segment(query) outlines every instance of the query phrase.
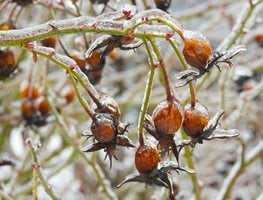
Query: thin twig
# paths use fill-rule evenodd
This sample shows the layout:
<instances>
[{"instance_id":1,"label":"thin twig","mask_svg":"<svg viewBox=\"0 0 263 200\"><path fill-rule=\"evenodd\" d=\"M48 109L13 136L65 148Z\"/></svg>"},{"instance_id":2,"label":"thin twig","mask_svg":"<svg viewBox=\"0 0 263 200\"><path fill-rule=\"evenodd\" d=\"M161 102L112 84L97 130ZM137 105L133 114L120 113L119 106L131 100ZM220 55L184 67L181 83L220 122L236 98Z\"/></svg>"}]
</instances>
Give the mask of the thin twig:
<instances>
[{"instance_id":1,"label":"thin twig","mask_svg":"<svg viewBox=\"0 0 263 200\"><path fill-rule=\"evenodd\" d=\"M39 179L42 185L47 193L52 199L57 200L61 199L54 190L48 182L45 177L43 173L41 165L40 165L37 153L35 148L32 144L31 148L30 148L33 159L34 164L40 166L35 168L35 169L39 177Z\"/></svg>"},{"instance_id":2,"label":"thin twig","mask_svg":"<svg viewBox=\"0 0 263 200\"><path fill-rule=\"evenodd\" d=\"M193 186L194 190L195 200L201 200L201 189L198 180L198 178L196 173L189 173L189 175L191 179ZM190 147L187 145L184 146L185 155L187 166L188 168L193 170L196 171L195 169L195 165L192 159ZM184 132L183 128L180 129L182 135L182 139L185 140L187 140L188 139L186 134Z\"/></svg>"},{"instance_id":3,"label":"thin twig","mask_svg":"<svg viewBox=\"0 0 263 200\"><path fill-rule=\"evenodd\" d=\"M146 40L144 39L143 38L143 42L145 46L147 53L149 57L150 70L148 74L148 77L145 89L144 97L142 103L139 116L138 123L138 134L140 145L144 145L143 128L144 121L145 117L148 107L152 87L153 83L154 71L155 71L154 66L154 62L153 58L152 53L148 44Z\"/></svg>"},{"instance_id":4,"label":"thin twig","mask_svg":"<svg viewBox=\"0 0 263 200\"><path fill-rule=\"evenodd\" d=\"M263 157L263 143L262 141L259 143L246 155L244 151L241 152L241 159L234 165L229 173L228 177L226 178L220 191L218 195L216 200L219 200L228 199L235 184L235 183L240 175L244 173L247 168L258 159Z\"/></svg>"}]
</instances>

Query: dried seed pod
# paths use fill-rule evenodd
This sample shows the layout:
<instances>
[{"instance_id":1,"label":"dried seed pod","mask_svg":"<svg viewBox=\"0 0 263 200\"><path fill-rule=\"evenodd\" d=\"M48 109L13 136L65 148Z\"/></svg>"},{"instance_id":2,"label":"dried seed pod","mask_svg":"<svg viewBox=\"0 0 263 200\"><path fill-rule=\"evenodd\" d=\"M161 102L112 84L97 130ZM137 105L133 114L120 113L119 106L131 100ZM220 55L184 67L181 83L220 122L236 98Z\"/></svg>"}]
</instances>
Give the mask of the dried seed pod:
<instances>
[{"instance_id":1,"label":"dried seed pod","mask_svg":"<svg viewBox=\"0 0 263 200\"><path fill-rule=\"evenodd\" d=\"M22 86L20 90L20 94L22 98L31 98L36 99L40 96L40 92L38 87L34 86L25 85L23 86Z\"/></svg>"},{"instance_id":2,"label":"dried seed pod","mask_svg":"<svg viewBox=\"0 0 263 200\"><path fill-rule=\"evenodd\" d=\"M207 125L210 118L207 108L203 105L197 102L195 105L195 107L192 107L191 104L186 105L184 115L183 127L186 134L191 137L195 138L199 136Z\"/></svg>"},{"instance_id":3,"label":"dried seed pod","mask_svg":"<svg viewBox=\"0 0 263 200\"><path fill-rule=\"evenodd\" d=\"M189 64L194 67L199 69L203 69L206 65L208 60L212 55L212 49L209 43L209 42L201 33L197 32L189 31L185 31L184 34L184 39L185 37L184 43L185 47L184 45L183 53L184 57L188 64Z\"/></svg>"},{"instance_id":4,"label":"dried seed pod","mask_svg":"<svg viewBox=\"0 0 263 200\"><path fill-rule=\"evenodd\" d=\"M41 40L41 44L46 47L48 47L55 48L57 41L57 37L53 37L55 36L51 37Z\"/></svg>"},{"instance_id":5,"label":"dried seed pod","mask_svg":"<svg viewBox=\"0 0 263 200\"><path fill-rule=\"evenodd\" d=\"M37 110L43 115L48 115L50 113L50 109L48 103L45 98L42 97L38 99L37 102Z\"/></svg>"},{"instance_id":6,"label":"dried seed pod","mask_svg":"<svg viewBox=\"0 0 263 200\"><path fill-rule=\"evenodd\" d=\"M173 134L181 127L183 119L183 109L181 105L177 100L174 100L169 102L165 101L162 102L157 105L153 112L152 116L155 127L158 134L168 135L169 134Z\"/></svg>"},{"instance_id":7,"label":"dried seed pod","mask_svg":"<svg viewBox=\"0 0 263 200\"><path fill-rule=\"evenodd\" d=\"M111 114L114 119L119 119L121 113L117 102L111 97L105 94L101 93L98 99L101 105L94 110L98 113L106 113Z\"/></svg>"},{"instance_id":8,"label":"dried seed pod","mask_svg":"<svg viewBox=\"0 0 263 200\"><path fill-rule=\"evenodd\" d=\"M33 3L33 0L12 0L12 2L14 2L21 6L26 6Z\"/></svg>"},{"instance_id":9,"label":"dried seed pod","mask_svg":"<svg viewBox=\"0 0 263 200\"><path fill-rule=\"evenodd\" d=\"M2 80L9 77L16 68L16 65L15 56L13 52L13 51L8 48L7 48L3 50L0 50L0 80Z\"/></svg>"},{"instance_id":10,"label":"dried seed pod","mask_svg":"<svg viewBox=\"0 0 263 200\"><path fill-rule=\"evenodd\" d=\"M98 113L99 114L96 114L95 118L92 123L91 126L91 131L95 138L97 140L102 143L110 142L111 141L115 138L116 132L114 120L112 119L111 115Z\"/></svg>"},{"instance_id":11,"label":"dried seed pod","mask_svg":"<svg viewBox=\"0 0 263 200\"><path fill-rule=\"evenodd\" d=\"M154 0L155 3L157 8L162 10L165 11L170 7L171 1L172 0Z\"/></svg>"},{"instance_id":12,"label":"dried seed pod","mask_svg":"<svg viewBox=\"0 0 263 200\"><path fill-rule=\"evenodd\" d=\"M135 155L135 163L136 169L140 172L138 173L149 174L155 169L156 169L161 159L159 154L156 149L150 146L144 145L142 145L137 148Z\"/></svg>"}]
</instances>

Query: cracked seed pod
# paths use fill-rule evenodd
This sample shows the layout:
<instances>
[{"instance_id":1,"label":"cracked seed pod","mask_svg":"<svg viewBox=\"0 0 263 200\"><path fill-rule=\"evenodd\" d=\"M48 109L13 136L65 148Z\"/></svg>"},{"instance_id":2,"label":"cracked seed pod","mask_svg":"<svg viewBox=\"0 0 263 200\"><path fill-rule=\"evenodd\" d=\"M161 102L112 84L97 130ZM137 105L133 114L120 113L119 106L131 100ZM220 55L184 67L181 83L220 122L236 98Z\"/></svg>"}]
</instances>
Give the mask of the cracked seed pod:
<instances>
[{"instance_id":1,"label":"cracked seed pod","mask_svg":"<svg viewBox=\"0 0 263 200\"><path fill-rule=\"evenodd\" d=\"M201 134L203 130L207 125L210 118L207 108L203 105L197 102L195 105L195 107L192 107L191 104L186 105L184 115L183 127L186 134L191 137L196 138Z\"/></svg>"},{"instance_id":2,"label":"cracked seed pod","mask_svg":"<svg viewBox=\"0 0 263 200\"><path fill-rule=\"evenodd\" d=\"M91 126L91 131L96 140L97 140L102 143L110 142L111 141L115 138L116 132L115 128L115 124L110 114L99 113L97 114L96 114L95 118L92 123Z\"/></svg>"},{"instance_id":3,"label":"cracked seed pod","mask_svg":"<svg viewBox=\"0 0 263 200\"><path fill-rule=\"evenodd\" d=\"M185 47L184 45L183 54L185 59L187 63L194 67L199 69L203 69L206 65L208 60L212 55L212 49L209 43L209 42L201 33L192 31L185 31L184 34L184 39L185 37L184 43Z\"/></svg>"},{"instance_id":4,"label":"cracked seed pod","mask_svg":"<svg viewBox=\"0 0 263 200\"><path fill-rule=\"evenodd\" d=\"M175 100L168 102L169 101L164 101L158 104L154 110L152 116L157 133L160 134L166 135L173 134L181 127L183 120L183 109L181 105L177 100Z\"/></svg>"},{"instance_id":5,"label":"cracked seed pod","mask_svg":"<svg viewBox=\"0 0 263 200\"><path fill-rule=\"evenodd\" d=\"M156 169L161 159L159 154L156 149L150 146L144 145L137 147L137 149L135 155L135 164L136 168L139 172L140 173L145 174L149 174L155 169Z\"/></svg>"}]
</instances>

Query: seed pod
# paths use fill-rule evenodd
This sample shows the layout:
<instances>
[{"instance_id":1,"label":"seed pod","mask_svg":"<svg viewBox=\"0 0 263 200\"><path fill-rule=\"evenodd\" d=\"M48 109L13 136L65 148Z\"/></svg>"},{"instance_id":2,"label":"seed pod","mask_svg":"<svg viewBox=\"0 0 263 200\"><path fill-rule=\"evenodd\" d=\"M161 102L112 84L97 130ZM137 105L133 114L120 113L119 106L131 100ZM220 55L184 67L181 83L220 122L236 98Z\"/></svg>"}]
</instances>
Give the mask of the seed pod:
<instances>
[{"instance_id":1,"label":"seed pod","mask_svg":"<svg viewBox=\"0 0 263 200\"><path fill-rule=\"evenodd\" d=\"M8 48L7 48L3 50L0 50L0 80L4 79L9 77L11 73L15 70L16 66L15 60L15 56L13 52L13 51Z\"/></svg>"},{"instance_id":2,"label":"seed pod","mask_svg":"<svg viewBox=\"0 0 263 200\"><path fill-rule=\"evenodd\" d=\"M57 42L57 38L55 37L51 37L41 40L41 44L46 47L56 48L55 47Z\"/></svg>"},{"instance_id":3,"label":"seed pod","mask_svg":"<svg viewBox=\"0 0 263 200\"><path fill-rule=\"evenodd\" d=\"M105 94L101 93L98 99L101 105L94 110L98 113L106 113L111 114L114 119L119 119L121 113L117 102L111 97Z\"/></svg>"},{"instance_id":4,"label":"seed pod","mask_svg":"<svg viewBox=\"0 0 263 200\"><path fill-rule=\"evenodd\" d=\"M34 0L14 0L11 2L14 2L21 6L26 6L34 2L32 1Z\"/></svg>"},{"instance_id":5,"label":"seed pod","mask_svg":"<svg viewBox=\"0 0 263 200\"><path fill-rule=\"evenodd\" d=\"M29 120L33 119L35 117L36 113L36 111L34 103L32 100L27 100L23 101L23 102L21 106L21 112L24 119Z\"/></svg>"},{"instance_id":6,"label":"seed pod","mask_svg":"<svg viewBox=\"0 0 263 200\"><path fill-rule=\"evenodd\" d=\"M22 98L31 98L36 99L40 96L40 92L38 87L34 86L25 85L23 86L22 86L20 90L20 94Z\"/></svg>"},{"instance_id":7,"label":"seed pod","mask_svg":"<svg viewBox=\"0 0 263 200\"><path fill-rule=\"evenodd\" d=\"M199 136L202 132L204 128L205 127L206 127L210 118L207 108L203 105L197 102L195 105L195 107L192 107L191 104L186 105L184 114L184 118L183 127L186 134L191 137L195 138Z\"/></svg>"},{"instance_id":8,"label":"seed pod","mask_svg":"<svg viewBox=\"0 0 263 200\"><path fill-rule=\"evenodd\" d=\"M263 33L255 35L254 39L260 47L263 47Z\"/></svg>"},{"instance_id":9,"label":"seed pod","mask_svg":"<svg viewBox=\"0 0 263 200\"><path fill-rule=\"evenodd\" d=\"M208 60L212 54L212 49L210 45L208 40L202 35L198 32L189 31L185 31L184 34L185 41L184 42L185 47L184 45L183 54L185 59L188 64L199 69L203 69L206 65Z\"/></svg>"},{"instance_id":10,"label":"seed pod","mask_svg":"<svg viewBox=\"0 0 263 200\"><path fill-rule=\"evenodd\" d=\"M113 140L116 134L115 126L114 122L112 118L109 114L102 114L98 113L100 114L96 114L95 119L92 123L91 126L91 131L96 140L103 143L109 142Z\"/></svg>"},{"instance_id":11,"label":"seed pod","mask_svg":"<svg viewBox=\"0 0 263 200\"><path fill-rule=\"evenodd\" d=\"M42 97L38 99L37 102L37 110L43 115L48 115L50 113L50 109L48 103L45 98Z\"/></svg>"},{"instance_id":12,"label":"seed pod","mask_svg":"<svg viewBox=\"0 0 263 200\"><path fill-rule=\"evenodd\" d=\"M183 109L181 105L177 100L174 100L171 102L164 101L158 104L154 110L152 116L157 133L163 135L173 134L181 127L183 119Z\"/></svg>"},{"instance_id":13,"label":"seed pod","mask_svg":"<svg viewBox=\"0 0 263 200\"><path fill-rule=\"evenodd\" d=\"M150 146L144 145L138 147L135 154L135 163L136 169L140 172L138 173L146 174L150 174L156 167L157 169L158 163L161 161L160 156L156 149Z\"/></svg>"},{"instance_id":14,"label":"seed pod","mask_svg":"<svg viewBox=\"0 0 263 200\"><path fill-rule=\"evenodd\" d=\"M67 103L69 103L73 101L75 96L75 94L73 90L68 90L70 91L67 91L64 95L65 98Z\"/></svg>"}]
</instances>

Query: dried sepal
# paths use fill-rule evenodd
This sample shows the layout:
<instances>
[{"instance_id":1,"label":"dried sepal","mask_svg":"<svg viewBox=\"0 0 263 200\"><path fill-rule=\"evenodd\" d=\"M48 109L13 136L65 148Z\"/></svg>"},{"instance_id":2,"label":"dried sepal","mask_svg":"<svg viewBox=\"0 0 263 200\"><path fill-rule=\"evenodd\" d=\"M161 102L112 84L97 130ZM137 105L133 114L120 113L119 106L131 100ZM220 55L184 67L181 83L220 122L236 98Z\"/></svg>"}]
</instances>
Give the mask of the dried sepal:
<instances>
[{"instance_id":1,"label":"dried sepal","mask_svg":"<svg viewBox=\"0 0 263 200\"><path fill-rule=\"evenodd\" d=\"M209 120L208 124L203 130L203 131L200 136L196 138L192 138L192 143L194 144L199 143L203 143L203 140L222 139L226 138L230 138L239 136L239 131L235 129L226 130L219 128L218 127L219 121L222 117L224 115L224 111L223 110L219 110L211 120Z\"/></svg>"},{"instance_id":2,"label":"dried sepal","mask_svg":"<svg viewBox=\"0 0 263 200\"><path fill-rule=\"evenodd\" d=\"M239 45L227 51L221 52L213 52L213 54L209 60L208 58L208 60L205 67L198 70L199 71L193 70L187 70L180 72L179 73L175 75L175 87L181 87L189 83L190 81L195 80L201 77L205 74L209 72L213 66L215 66L221 71L220 65L218 64L224 63L228 65L229 67L233 66L233 63L231 61L232 58L238 54L242 52L246 51L246 47L243 45Z\"/></svg>"},{"instance_id":3,"label":"dried sepal","mask_svg":"<svg viewBox=\"0 0 263 200\"><path fill-rule=\"evenodd\" d=\"M122 135L118 135L118 137L116 139L116 145L120 146L129 147L136 147L132 140L127 137L128 136Z\"/></svg>"},{"instance_id":4,"label":"dried sepal","mask_svg":"<svg viewBox=\"0 0 263 200\"><path fill-rule=\"evenodd\" d=\"M83 149L83 152L92 152L100 150L106 148L106 144L105 143L97 142L92 144L91 144L87 146Z\"/></svg>"},{"instance_id":5,"label":"dried sepal","mask_svg":"<svg viewBox=\"0 0 263 200\"><path fill-rule=\"evenodd\" d=\"M132 182L137 182L144 183L147 185L153 185L163 187L165 187L169 189L172 194L173 192L172 183L170 174L172 171L176 171L174 172L178 173L181 171L189 173L194 173L194 171L193 170L184 168L179 166L173 162L171 161L167 161L159 163L158 167L153 170L150 174L141 174L137 175L135 174L127 176L121 183L117 186L118 188L127 183Z\"/></svg>"}]
</instances>

